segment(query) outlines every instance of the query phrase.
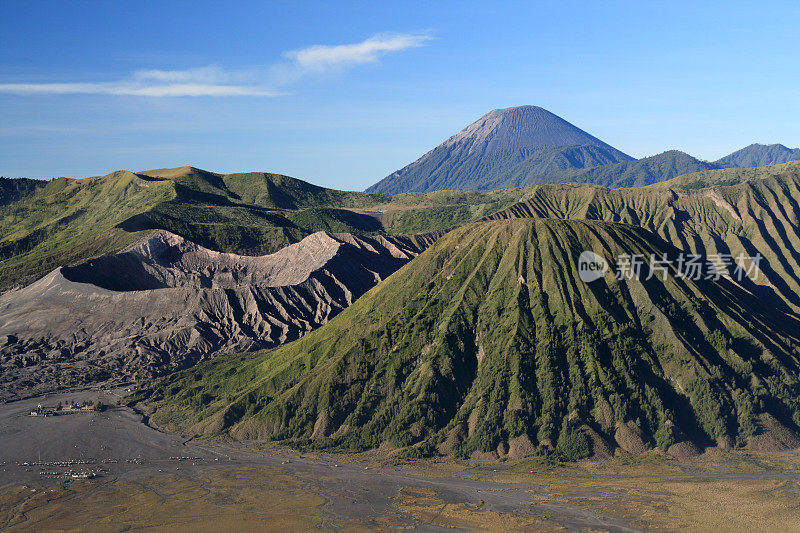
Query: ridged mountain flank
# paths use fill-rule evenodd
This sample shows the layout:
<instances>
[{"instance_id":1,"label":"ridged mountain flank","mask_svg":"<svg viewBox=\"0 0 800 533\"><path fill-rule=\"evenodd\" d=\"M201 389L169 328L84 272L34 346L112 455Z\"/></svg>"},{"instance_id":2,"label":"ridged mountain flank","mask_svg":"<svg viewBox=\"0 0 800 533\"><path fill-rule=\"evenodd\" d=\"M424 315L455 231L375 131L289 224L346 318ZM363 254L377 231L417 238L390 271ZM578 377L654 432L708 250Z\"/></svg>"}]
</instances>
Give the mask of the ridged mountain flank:
<instances>
[{"instance_id":1,"label":"ridged mountain flank","mask_svg":"<svg viewBox=\"0 0 800 533\"><path fill-rule=\"evenodd\" d=\"M622 254L678 254L678 250L643 228L607 222L521 219L472 223L450 232L323 327L275 351L208 363L169 377L139 392L133 401L141 401L155 422L193 434L228 435L242 439L270 439L319 448L365 449L388 443L416 455L453 454L460 457L523 456L547 448L569 458L611 454L616 447L635 454L657 446L677 454L711 445L796 446L800 407L800 351L800 319L766 304L731 279L689 281L670 275L617 280L611 271L589 284L579 279L577 261L582 251L591 250L610 261Z\"/></svg>"},{"instance_id":2,"label":"ridged mountain flank","mask_svg":"<svg viewBox=\"0 0 800 533\"><path fill-rule=\"evenodd\" d=\"M535 186L528 198L486 218L556 218L601 220L628 224L644 227L682 250L703 255L720 254L762 256L757 291L759 297L775 305L788 306L795 312L800 311L800 253L800 207L800 162L791 162L780 165L743 169L717 169L688 174L646 187L612 189L586 184L548 184Z\"/></svg>"},{"instance_id":3,"label":"ridged mountain flank","mask_svg":"<svg viewBox=\"0 0 800 533\"><path fill-rule=\"evenodd\" d=\"M553 173L548 176L546 181L550 183L570 182L575 183L589 183L612 188L639 187L668 180L681 175L719 168L716 164L699 160L688 154L675 150L671 150L655 155L637 160L582 169L572 169Z\"/></svg>"},{"instance_id":4,"label":"ridged mountain flank","mask_svg":"<svg viewBox=\"0 0 800 533\"><path fill-rule=\"evenodd\" d=\"M767 145L755 143L728 155L715 162L719 167L729 167L748 168L769 165L781 164L791 161L800 160L800 148L791 149L781 144L775 144Z\"/></svg>"},{"instance_id":5,"label":"ridged mountain flank","mask_svg":"<svg viewBox=\"0 0 800 533\"><path fill-rule=\"evenodd\" d=\"M391 194L451 189L491 190L539 183L538 178L551 172L630 161L632 158L543 108L532 106L521 106L491 111L414 162L370 187L367 192Z\"/></svg>"}]
</instances>

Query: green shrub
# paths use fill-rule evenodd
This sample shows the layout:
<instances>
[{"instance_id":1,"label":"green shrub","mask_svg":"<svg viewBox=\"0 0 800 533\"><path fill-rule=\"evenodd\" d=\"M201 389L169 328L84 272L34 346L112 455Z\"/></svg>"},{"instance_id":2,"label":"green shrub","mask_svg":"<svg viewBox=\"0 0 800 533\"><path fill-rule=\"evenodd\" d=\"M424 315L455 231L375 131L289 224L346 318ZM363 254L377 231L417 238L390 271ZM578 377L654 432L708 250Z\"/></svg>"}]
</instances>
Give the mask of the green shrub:
<instances>
[{"instance_id":1,"label":"green shrub","mask_svg":"<svg viewBox=\"0 0 800 533\"><path fill-rule=\"evenodd\" d=\"M584 432L578 429L569 429L560 433L556 448L556 453L559 459L563 461L576 461L588 457L590 453L589 441Z\"/></svg>"},{"instance_id":2,"label":"green shrub","mask_svg":"<svg viewBox=\"0 0 800 533\"><path fill-rule=\"evenodd\" d=\"M399 457L403 459L422 459L430 457L436 454L436 448L434 444L430 439L418 445L404 449L400 452Z\"/></svg>"},{"instance_id":3,"label":"green shrub","mask_svg":"<svg viewBox=\"0 0 800 533\"><path fill-rule=\"evenodd\" d=\"M673 444L676 442L675 434L673 425L665 423L660 425L654 435L657 447L665 451Z\"/></svg>"}]
</instances>

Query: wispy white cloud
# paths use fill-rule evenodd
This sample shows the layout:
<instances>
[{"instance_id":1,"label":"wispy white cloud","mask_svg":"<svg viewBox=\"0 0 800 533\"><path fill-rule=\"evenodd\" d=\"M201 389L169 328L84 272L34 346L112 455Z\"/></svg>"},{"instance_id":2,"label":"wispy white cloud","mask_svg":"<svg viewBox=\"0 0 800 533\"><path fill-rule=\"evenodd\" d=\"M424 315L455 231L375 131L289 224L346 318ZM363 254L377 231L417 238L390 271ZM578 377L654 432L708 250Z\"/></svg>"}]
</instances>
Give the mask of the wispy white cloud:
<instances>
[{"instance_id":1,"label":"wispy white cloud","mask_svg":"<svg viewBox=\"0 0 800 533\"><path fill-rule=\"evenodd\" d=\"M379 34L359 43L333 46L323 45L316 45L301 49L285 52L284 56L294 62L298 67L310 71L318 71L337 70L362 64L378 62L380 57L385 54L423 46L431 37L427 35L415 34Z\"/></svg>"},{"instance_id":2,"label":"wispy white cloud","mask_svg":"<svg viewBox=\"0 0 800 533\"><path fill-rule=\"evenodd\" d=\"M162 70L158 69L148 70L140 70L134 73L134 78L140 81L175 83L228 83L235 77L244 77L232 71L226 71L216 66L201 67L183 70Z\"/></svg>"},{"instance_id":3,"label":"wispy white cloud","mask_svg":"<svg viewBox=\"0 0 800 533\"><path fill-rule=\"evenodd\" d=\"M33 94L77 94L164 97L199 96L243 96L272 97L286 94L275 87L289 85L306 75L331 71L340 71L358 65L378 62L382 55L422 46L431 38L427 35L409 34L378 34L359 43L332 46L326 45L316 45L283 53L289 62L279 63L267 69L226 70L216 66L210 66L181 70L138 70L122 80L107 82L33 83L0 83L0 93Z\"/></svg>"},{"instance_id":4,"label":"wispy white cloud","mask_svg":"<svg viewBox=\"0 0 800 533\"><path fill-rule=\"evenodd\" d=\"M31 94L94 94L159 97L180 96L279 96L281 92L256 84L246 84L254 81L252 73L247 71L227 71L215 66L208 66L184 70L141 70L124 79L114 82L43 83L22 83L0 84L0 92Z\"/></svg>"},{"instance_id":5,"label":"wispy white cloud","mask_svg":"<svg viewBox=\"0 0 800 533\"><path fill-rule=\"evenodd\" d=\"M175 83L143 85L124 82L114 83L46 83L24 84L0 84L0 92L27 94L94 94L159 97L178 96L279 96L281 92L254 87L231 85L216 85L193 83Z\"/></svg>"}]
</instances>

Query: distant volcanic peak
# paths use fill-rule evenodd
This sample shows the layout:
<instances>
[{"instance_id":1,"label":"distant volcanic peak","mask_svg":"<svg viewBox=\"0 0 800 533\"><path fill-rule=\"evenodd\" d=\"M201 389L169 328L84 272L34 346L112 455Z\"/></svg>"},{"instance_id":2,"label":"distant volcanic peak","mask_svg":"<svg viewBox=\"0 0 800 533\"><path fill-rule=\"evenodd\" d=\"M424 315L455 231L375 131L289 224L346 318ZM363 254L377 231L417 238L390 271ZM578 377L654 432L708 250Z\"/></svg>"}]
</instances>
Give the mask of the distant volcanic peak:
<instances>
[{"instance_id":1,"label":"distant volcanic peak","mask_svg":"<svg viewBox=\"0 0 800 533\"><path fill-rule=\"evenodd\" d=\"M773 144L764 144L754 143L732 153L718 160L716 163L724 167L732 167L747 168L778 164L800 159L800 148L789 148L782 144L777 143Z\"/></svg>"},{"instance_id":2,"label":"distant volcanic peak","mask_svg":"<svg viewBox=\"0 0 800 533\"><path fill-rule=\"evenodd\" d=\"M368 188L367 192L389 194L409 192L428 192L438 190L495 190L522 186L540 182L549 174L572 169L581 169L630 161L634 159L541 107L521 106L493 110L411 163Z\"/></svg>"},{"instance_id":3,"label":"distant volcanic peak","mask_svg":"<svg viewBox=\"0 0 800 533\"><path fill-rule=\"evenodd\" d=\"M656 158L662 156L669 155L687 158L694 158L689 154L680 150L674 149L669 149L671 150L666 150L660 153L655 155L642 158L643 159L647 159Z\"/></svg>"},{"instance_id":4,"label":"distant volcanic peak","mask_svg":"<svg viewBox=\"0 0 800 533\"><path fill-rule=\"evenodd\" d=\"M635 162L629 164L644 163L648 163L657 162L662 164L666 162L671 162L674 164L690 165L691 166L679 169L681 174L692 172L703 169L712 169L719 168L717 164L699 159L683 151L672 149L655 155L642 158ZM690 168L694 166L698 168Z\"/></svg>"},{"instance_id":5,"label":"distant volcanic peak","mask_svg":"<svg viewBox=\"0 0 800 533\"><path fill-rule=\"evenodd\" d=\"M781 143L753 143L738 151L739 152L745 151L749 149L768 149L780 151L790 151L797 150L797 148L791 148Z\"/></svg>"},{"instance_id":6,"label":"distant volcanic peak","mask_svg":"<svg viewBox=\"0 0 800 533\"><path fill-rule=\"evenodd\" d=\"M789 149L788 147L780 143L772 143L768 144L764 143L752 143L752 144L746 147L747 148L762 148L767 147L765 148L770 148Z\"/></svg>"},{"instance_id":7,"label":"distant volcanic peak","mask_svg":"<svg viewBox=\"0 0 800 533\"><path fill-rule=\"evenodd\" d=\"M554 114L540 107L534 106L520 106L493 110L446 141L445 146L461 143L470 143L474 145L484 145L487 151L498 151L520 149L538 149L580 145L609 146L598 139Z\"/></svg>"}]
</instances>

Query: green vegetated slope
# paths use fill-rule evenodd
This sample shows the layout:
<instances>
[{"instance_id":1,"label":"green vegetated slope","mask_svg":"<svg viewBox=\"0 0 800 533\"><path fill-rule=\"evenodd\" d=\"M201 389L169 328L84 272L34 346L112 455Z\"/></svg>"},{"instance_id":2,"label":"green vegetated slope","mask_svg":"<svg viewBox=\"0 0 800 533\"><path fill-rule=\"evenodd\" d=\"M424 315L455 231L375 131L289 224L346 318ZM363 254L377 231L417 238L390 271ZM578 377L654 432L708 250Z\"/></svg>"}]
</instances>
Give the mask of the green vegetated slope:
<instances>
[{"instance_id":1,"label":"green vegetated slope","mask_svg":"<svg viewBox=\"0 0 800 533\"><path fill-rule=\"evenodd\" d=\"M576 261L582 250L592 250L610 260L621 253L678 254L678 250L642 227L605 222L525 219L476 222L453 230L322 328L272 352L217 360L166 378L138 392L133 401L144 400L156 423L196 434L279 440L315 447L370 448L387 441L410 455L495 453L515 457L552 447L566 459L604 453L616 446L635 453L654 447L746 444L773 432L773 441L792 441L800 419L799 363L800 323L796 315L779 311L728 280L690 282L672 277L617 281L611 273L589 285L578 278Z\"/></svg>"},{"instance_id":2,"label":"green vegetated slope","mask_svg":"<svg viewBox=\"0 0 800 533\"><path fill-rule=\"evenodd\" d=\"M672 150L656 155L636 160L581 169L573 169L550 173L539 180L540 183L589 183L612 188L633 187L638 187L660 182L685 174L719 168L716 164L699 160L685 153L676 150Z\"/></svg>"},{"instance_id":3,"label":"green vegetated slope","mask_svg":"<svg viewBox=\"0 0 800 533\"><path fill-rule=\"evenodd\" d=\"M170 182L147 181L130 172L120 171L104 177L79 180L64 178L55 179L22 200L0 207L0 289L35 280L54 268L121 247L131 242L138 235L121 229L118 225L134 215L175 197L175 191Z\"/></svg>"},{"instance_id":4,"label":"green vegetated slope","mask_svg":"<svg viewBox=\"0 0 800 533\"><path fill-rule=\"evenodd\" d=\"M800 170L800 162L790 162L782 164L762 166L758 167L713 169L684 174L670 180L659 183L651 184L649 188L656 189L675 188L673 189L691 190L717 186L734 185L750 181L751 182L770 178L778 180L795 178Z\"/></svg>"},{"instance_id":5,"label":"green vegetated slope","mask_svg":"<svg viewBox=\"0 0 800 533\"><path fill-rule=\"evenodd\" d=\"M690 174L647 187L615 190L589 185L545 185L534 188L528 199L488 217L493 219L512 218L552 218L601 220L625 223L645 227L684 251L703 254L762 255L757 291L759 295L775 304L800 309L800 192L800 163L793 162L769 167L713 170Z\"/></svg>"},{"instance_id":6,"label":"green vegetated slope","mask_svg":"<svg viewBox=\"0 0 800 533\"><path fill-rule=\"evenodd\" d=\"M361 234L426 232L444 229L487 215L524 198L524 191L512 190L489 193L458 193L410 194L395 197L327 189L285 176L267 173L217 174L190 167L133 173L121 170L102 177L83 179L58 178L24 195L14 192L20 198L0 207L0 290L33 281L58 266L71 264L99 254L113 252L128 244L148 230L165 229L211 249L253 255L271 253L316 231L349 232ZM27 181L11 180L0 182L4 191L23 191L29 188Z\"/></svg>"}]
</instances>

